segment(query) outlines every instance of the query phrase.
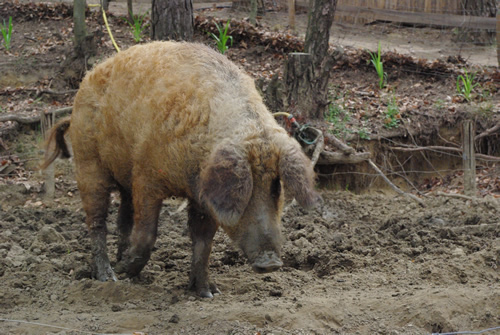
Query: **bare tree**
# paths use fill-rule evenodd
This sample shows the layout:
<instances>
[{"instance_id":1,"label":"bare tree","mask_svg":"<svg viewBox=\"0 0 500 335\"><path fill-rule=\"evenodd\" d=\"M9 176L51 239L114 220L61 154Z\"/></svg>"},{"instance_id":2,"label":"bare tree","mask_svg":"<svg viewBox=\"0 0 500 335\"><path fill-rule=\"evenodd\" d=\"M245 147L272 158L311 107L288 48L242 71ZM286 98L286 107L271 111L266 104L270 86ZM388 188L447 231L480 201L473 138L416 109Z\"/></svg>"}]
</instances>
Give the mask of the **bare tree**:
<instances>
[{"instance_id":1,"label":"bare tree","mask_svg":"<svg viewBox=\"0 0 500 335\"><path fill-rule=\"evenodd\" d=\"M306 53L298 53L290 54L285 71L285 83L287 94L285 105L292 110L296 110L305 117L313 119L323 117L327 109L328 103L328 84L331 68L340 55L336 50L333 54L329 52L329 45L330 29L332 25L337 3L337 0L312 0L309 13L309 17L305 43L305 49Z\"/></svg>"},{"instance_id":2,"label":"bare tree","mask_svg":"<svg viewBox=\"0 0 500 335\"><path fill-rule=\"evenodd\" d=\"M193 11L192 0L152 0L152 38L156 40L184 40L188 41L192 39L194 31L193 20Z\"/></svg>"},{"instance_id":3,"label":"bare tree","mask_svg":"<svg viewBox=\"0 0 500 335\"><path fill-rule=\"evenodd\" d=\"M476 16L495 17L497 14L497 6L500 6L500 1L494 0L461 0L462 13L465 15ZM459 35L458 33L457 39L460 41L470 41L478 44L491 43L495 43L495 31L492 30L488 31L480 31L468 29L463 29Z\"/></svg>"}]
</instances>

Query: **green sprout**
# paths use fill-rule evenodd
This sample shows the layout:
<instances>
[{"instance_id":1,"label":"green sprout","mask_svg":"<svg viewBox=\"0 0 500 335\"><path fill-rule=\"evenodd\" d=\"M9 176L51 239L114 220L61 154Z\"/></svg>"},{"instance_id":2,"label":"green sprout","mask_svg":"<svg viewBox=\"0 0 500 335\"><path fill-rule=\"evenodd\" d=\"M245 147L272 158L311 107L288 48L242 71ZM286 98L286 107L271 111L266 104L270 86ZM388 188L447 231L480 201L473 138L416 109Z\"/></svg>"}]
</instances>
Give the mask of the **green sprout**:
<instances>
[{"instance_id":1,"label":"green sprout","mask_svg":"<svg viewBox=\"0 0 500 335\"><path fill-rule=\"evenodd\" d=\"M467 71L468 70L464 70L464 75L459 75L457 78L456 87L458 94L463 96L468 102L470 102L472 97L471 98L472 91L475 87L479 85L478 83L473 83L474 79L474 74L469 75Z\"/></svg>"},{"instance_id":2,"label":"green sprout","mask_svg":"<svg viewBox=\"0 0 500 335\"><path fill-rule=\"evenodd\" d=\"M398 106L395 97L393 97L392 101L389 102L385 114L384 127L390 129L398 127L401 118Z\"/></svg>"},{"instance_id":3,"label":"green sprout","mask_svg":"<svg viewBox=\"0 0 500 335\"><path fill-rule=\"evenodd\" d=\"M375 68L378 76L379 78L379 88L381 89L385 87L385 84L387 76L383 69L383 63L381 59L381 45L379 41L378 48L378 53L376 54L369 51L368 51L371 57L371 61Z\"/></svg>"},{"instance_id":4,"label":"green sprout","mask_svg":"<svg viewBox=\"0 0 500 335\"><path fill-rule=\"evenodd\" d=\"M350 120L350 116L349 111L346 105L342 96L334 96L332 100L328 106L328 110L324 116L325 121L331 124L332 128L330 132L336 136L345 137L347 133L351 132L347 125Z\"/></svg>"},{"instance_id":5,"label":"green sprout","mask_svg":"<svg viewBox=\"0 0 500 335\"><path fill-rule=\"evenodd\" d=\"M141 17L141 15L133 15L131 11L130 14L131 18L132 17L133 21L134 22L132 22L125 18L124 19L129 25L132 29L132 33L134 38L134 40L136 43L140 42L143 32L148 26L149 25L144 25L144 20L148 12L144 13Z\"/></svg>"},{"instance_id":6,"label":"green sprout","mask_svg":"<svg viewBox=\"0 0 500 335\"><path fill-rule=\"evenodd\" d=\"M9 51L12 34L12 18L11 16L9 17L8 26L5 21L6 20L3 20L3 24L0 24L0 30L2 34L4 40L3 44L6 50Z\"/></svg>"},{"instance_id":7,"label":"green sprout","mask_svg":"<svg viewBox=\"0 0 500 335\"><path fill-rule=\"evenodd\" d=\"M359 138L363 140L370 140L370 134L369 130L365 128L360 128L362 129L358 129L357 133L358 133Z\"/></svg>"},{"instance_id":8,"label":"green sprout","mask_svg":"<svg viewBox=\"0 0 500 335\"><path fill-rule=\"evenodd\" d=\"M222 53L223 55L228 48L229 48L227 45L227 41L230 40L231 42L231 47L233 43L233 37L229 35L227 35L230 21L229 19L226 24L224 29L215 22L215 24L219 33L219 37L213 33L209 33L216 41L218 50Z\"/></svg>"}]
</instances>

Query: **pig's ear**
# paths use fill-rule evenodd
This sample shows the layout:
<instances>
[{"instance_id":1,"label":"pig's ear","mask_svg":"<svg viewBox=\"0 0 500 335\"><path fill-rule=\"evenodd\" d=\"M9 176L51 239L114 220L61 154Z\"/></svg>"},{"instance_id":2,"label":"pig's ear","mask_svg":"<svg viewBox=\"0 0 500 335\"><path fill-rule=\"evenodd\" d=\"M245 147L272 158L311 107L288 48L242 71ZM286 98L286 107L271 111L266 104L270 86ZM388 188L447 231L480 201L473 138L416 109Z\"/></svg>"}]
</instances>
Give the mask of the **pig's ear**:
<instances>
[{"instance_id":1,"label":"pig's ear","mask_svg":"<svg viewBox=\"0 0 500 335\"><path fill-rule=\"evenodd\" d=\"M311 162L308 158L302 151L299 145L286 145L286 147L281 149L279 164L280 175L286 192L294 197L301 206L307 209L312 208L322 201L321 196L314 190L315 178L315 174Z\"/></svg>"},{"instance_id":2,"label":"pig's ear","mask_svg":"<svg viewBox=\"0 0 500 335\"><path fill-rule=\"evenodd\" d=\"M252 194L253 184L251 169L248 159L244 151L232 146L226 146L215 150L210 157L207 165L202 169L200 177L200 199L211 211L216 217L219 222L224 225L233 225L238 222L247 206Z\"/></svg>"}]
</instances>

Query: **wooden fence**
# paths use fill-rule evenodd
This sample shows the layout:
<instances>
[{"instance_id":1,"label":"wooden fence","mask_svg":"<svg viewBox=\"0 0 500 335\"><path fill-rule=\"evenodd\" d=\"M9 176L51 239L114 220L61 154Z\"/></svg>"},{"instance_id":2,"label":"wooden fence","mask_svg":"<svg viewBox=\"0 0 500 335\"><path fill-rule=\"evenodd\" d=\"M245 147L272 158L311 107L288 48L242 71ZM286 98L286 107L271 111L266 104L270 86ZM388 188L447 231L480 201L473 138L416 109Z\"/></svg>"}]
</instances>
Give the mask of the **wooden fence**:
<instances>
[{"instance_id":1,"label":"wooden fence","mask_svg":"<svg viewBox=\"0 0 500 335\"><path fill-rule=\"evenodd\" d=\"M338 0L335 21L340 22L359 24L364 24L376 20L416 24L430 25L452 27L458 27L474 29L496 30L496 18L492 17L476 16L463 16L463 9L461 4L463 0ZM309 0L296 0L296 7L309 8Z\"/></svg>"},{"instance_id":2,"label":"wooden fence","mask_svg":"<svg viewBox=\"0 0 500 335\"><path fill-rule=\"evenodd\" d=\"M384 9L403 11L432 13L449 14L461 14L460 1L462 0L338 0L338 7L346 6L350 6L363 8Z\"/></svg>"}]
</instances>

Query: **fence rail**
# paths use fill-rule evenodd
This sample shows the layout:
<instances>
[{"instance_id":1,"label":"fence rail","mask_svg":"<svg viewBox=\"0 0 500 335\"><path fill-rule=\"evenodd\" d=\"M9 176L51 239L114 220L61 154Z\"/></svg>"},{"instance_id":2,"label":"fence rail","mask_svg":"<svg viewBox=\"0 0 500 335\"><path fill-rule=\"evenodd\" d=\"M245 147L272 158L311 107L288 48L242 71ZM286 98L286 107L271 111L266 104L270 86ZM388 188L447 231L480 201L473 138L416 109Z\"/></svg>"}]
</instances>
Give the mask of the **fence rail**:
<instances>
[{"instance_id":1,"label":"fence rail","mask_svg":"<svg viewBox=\"0 0 500 335\"><path fill-rule=\"evenodd\" d=\"M473 29L496 30L497 18L448 14L403 11L399 10L385 9L369 8L347 5L337 7L337 15L344 17L362 19L365 21L385 21L412 24L445 27L456 27Z\"/></svg>"}]
</instances>

